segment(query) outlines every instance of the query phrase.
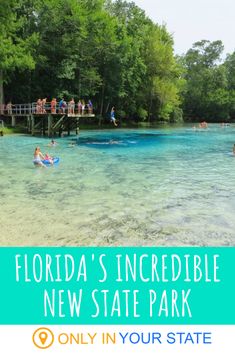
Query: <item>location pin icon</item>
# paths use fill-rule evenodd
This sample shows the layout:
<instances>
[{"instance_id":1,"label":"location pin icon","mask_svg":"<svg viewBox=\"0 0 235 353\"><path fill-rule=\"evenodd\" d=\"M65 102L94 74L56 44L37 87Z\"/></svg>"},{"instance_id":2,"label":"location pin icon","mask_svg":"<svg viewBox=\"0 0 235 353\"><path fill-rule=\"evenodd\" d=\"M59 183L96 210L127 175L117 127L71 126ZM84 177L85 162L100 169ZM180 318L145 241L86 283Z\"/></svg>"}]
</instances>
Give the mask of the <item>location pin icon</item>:
<instances>
[{"instance_id":1,"label":"location pin icon","mask_svg":"<svg viewBox=\"0 0 235 353\"><path fill-rule=\"evenodd\" d=\"M46 345L45 344L47 340L48 336L47 332L44 331L39 333L39 338L42 344L42 345Z\"/></svg>"}]
</instances>

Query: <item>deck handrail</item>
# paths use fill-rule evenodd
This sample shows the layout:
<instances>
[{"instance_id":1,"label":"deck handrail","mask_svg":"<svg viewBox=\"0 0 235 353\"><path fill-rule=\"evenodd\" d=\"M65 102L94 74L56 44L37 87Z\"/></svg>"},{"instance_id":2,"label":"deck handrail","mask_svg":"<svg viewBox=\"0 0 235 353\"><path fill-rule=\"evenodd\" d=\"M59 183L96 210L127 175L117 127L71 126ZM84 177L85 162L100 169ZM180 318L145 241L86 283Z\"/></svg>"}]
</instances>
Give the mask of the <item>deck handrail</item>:
<instances>
[{"instance_id":1,"label":"deck handrail","mask_svg":"<svg viewBox=\"0 0 235 353\"><path fill-rule=\"evenodd\" d=\"M53 106L50 102L40 105L36 102L32 103L17 104L5 105L0 105L0 115L12 116L14 115L18 116L33 115L39 115L54 114L61 115L59 114L78 115L84 116L89 115L94 115L93 108L85 106L84 110L76 104L73 106L69 103L64 107L60 107L58 102Z\"/></svg>"}]
</instances>

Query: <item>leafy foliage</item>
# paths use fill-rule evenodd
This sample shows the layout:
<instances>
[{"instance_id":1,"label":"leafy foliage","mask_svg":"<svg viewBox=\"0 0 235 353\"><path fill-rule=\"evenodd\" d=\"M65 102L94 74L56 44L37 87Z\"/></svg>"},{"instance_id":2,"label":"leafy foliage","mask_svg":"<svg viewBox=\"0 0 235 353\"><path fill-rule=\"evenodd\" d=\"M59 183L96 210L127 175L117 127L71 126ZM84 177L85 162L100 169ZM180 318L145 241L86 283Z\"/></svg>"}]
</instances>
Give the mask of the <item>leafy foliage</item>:
<instances>
[{"instance_id":1,"label":"leafy foliage","mask_svg":"<svg viewBox=\"0 0 235 353\"><path fill-rule=\"evenodd\" d=\"M223 47L221 41L210 42L205 40L198 42L182 57L175 56L173 49L173 38L168 32L166 27L153 23L135 3L121 0L1 0L0 5L0 102L3 98L2 85L4 81L6 100L23 103L46 97L50 99L54 97L69 99L92 99L99 122L107 115L112 106L116 107L118 117L122 120L133 118L140 121L146 120L151 121L159 120L172 122L181 121L184 113L184 118L196 119L227 120L235 117L235 53L228 55L224 63L220 63Z\"/></svg>"},{"instance_id":2,"label":"leafy foliage","mask_svg":"<svg viewBox=\"0 0 235 353\"><path fill-rule=\"evenodd\" d=\"M223 51L223 45L221 41L210 42L204 40L194 44L192 49L187 52L183 59L185 70L186 88L184 94L184 114L192 119L207 119L213 121L227 121L231 119L234 111L234 102L235 64L234 55L229 55L223 64L221 64L221 55Z\"/></svg>"},{"instance_id":3,"label":"leafy foliage","mask_svg":"<svg viewBox=\"0 0 235 353\"><path fill-rule=\"evenodd\" d=\"M35 61L33 56L38 40L38 36L36 32L29 30L28 24L31 20L28 11L29 8L24 7L26 1L20 0L1 0L0 5L0 104L3 100L3 83L8 81L10 78L10 74L16 70L21 71L28 69L35 69ZM30 16L34 17L34 13L32 11ZM24 8L28 10L24 13Z\"/></svg>"},{"instance_id":4,"label":"leafy foliage","mask_svg":"<svg viewBox=\"0 0 235 353\"><path fill-rule=\"evenodd\" d=\"M172 113L180 104L178 84L179 72L173 53L173 41L166 28L153 24L143 11L133 3L120 0L115 1L93 0L18 0L2 0L0 10L2 16L3 12L7 30L1 30L0 59L4 75L9 69L8 82L6 89L6 96L16 101L22 101L35 100L39 97L55 97L92 99L94 103L97 113L104 116L114 104L123 114L119 114L122 118L139 116L140 120L148 118L153 119L157 118L169 120ZM0 29L5 28L2 20Z\"/></svg>"}]
</instances>

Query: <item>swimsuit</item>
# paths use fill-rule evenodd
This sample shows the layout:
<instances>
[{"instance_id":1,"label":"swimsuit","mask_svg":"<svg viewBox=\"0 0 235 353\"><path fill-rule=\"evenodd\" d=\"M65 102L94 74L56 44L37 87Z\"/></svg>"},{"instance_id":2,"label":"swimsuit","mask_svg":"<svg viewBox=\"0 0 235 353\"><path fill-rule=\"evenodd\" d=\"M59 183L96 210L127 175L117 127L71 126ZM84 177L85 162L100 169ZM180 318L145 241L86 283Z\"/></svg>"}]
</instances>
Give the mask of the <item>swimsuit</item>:
<instances>
[{"instance_id":1,"label":"swimsuit","mask_svg":"<svg viewBox=\"0 0 235 353\"><path fill-rule=\"evenodd\" d=\"M36 155L33 160L33 163L38 164L42 164L42 161L39 155Z\"/></svg>"},{"instance_id":2,"label":"swimsuit","mask_svg":"<svg viewBox=\"0 0 235 353\"><path fill-rule=\"evenodd\" d=\"M116 120L115 117L115 113L113 112L111 112L111 118L110 116L111 121L115 121Z\"/></svg>"}]
</instances>

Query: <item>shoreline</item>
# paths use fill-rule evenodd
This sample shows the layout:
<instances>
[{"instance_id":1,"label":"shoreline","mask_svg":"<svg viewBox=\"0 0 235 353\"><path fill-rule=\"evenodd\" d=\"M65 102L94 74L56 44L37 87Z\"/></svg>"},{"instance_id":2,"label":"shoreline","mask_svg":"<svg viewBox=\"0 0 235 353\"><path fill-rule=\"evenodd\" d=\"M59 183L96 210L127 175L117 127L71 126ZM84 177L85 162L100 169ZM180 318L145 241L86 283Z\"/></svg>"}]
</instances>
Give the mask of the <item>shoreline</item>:
<instances>
[{"instance_id":1,"label":"shoreline","mask_svg":"<svg viewBox=\"0 0 235 353\"><path fill-rule=\"evenodd\" d=\"M185 127L192 128L192 125L196 126L196 130L198 130L198 122L183 122L177 123L161 122L153 123L145 122L140 123L135 123L127 124L123 123L120 127L114 128L109 124L104 124L100 126L96 124L81 124L78 131L102 131L113 130L114 132L120 130L137 129L141 130L142 129L155 129L180 128ZM33 136L27 132L25 127L20 126L15 127L4 126L3 129L0 128L4 135L26 135ZM209 125L212 126L220 125L220 122L209 122ZM228 126L225 126L225 128L234 127L235 122L231 122ZM62 138L56 135L55 135L50 137L44 136L44 138L51 138L51 137ZM42 135L39 133L35 133L34 137L39 137ZM71 131L71 136L75 135L75 131ZM68 137L66 133L64 137Z\"/></svg>"}]
</instances>

